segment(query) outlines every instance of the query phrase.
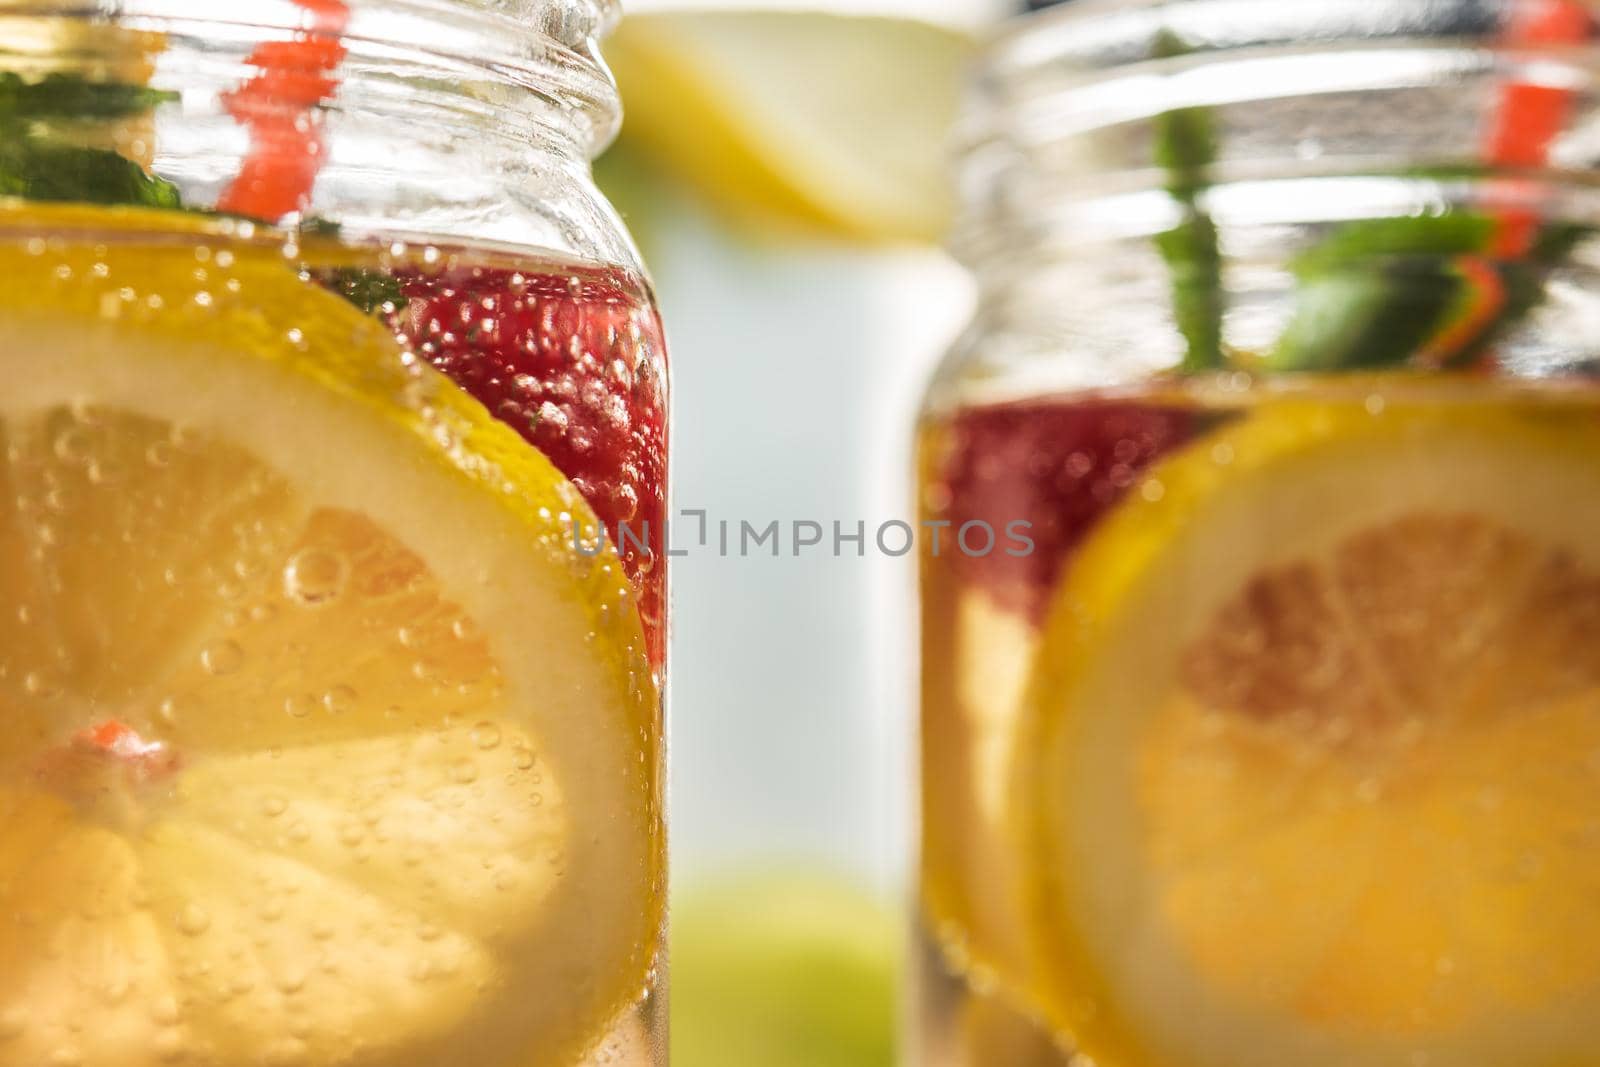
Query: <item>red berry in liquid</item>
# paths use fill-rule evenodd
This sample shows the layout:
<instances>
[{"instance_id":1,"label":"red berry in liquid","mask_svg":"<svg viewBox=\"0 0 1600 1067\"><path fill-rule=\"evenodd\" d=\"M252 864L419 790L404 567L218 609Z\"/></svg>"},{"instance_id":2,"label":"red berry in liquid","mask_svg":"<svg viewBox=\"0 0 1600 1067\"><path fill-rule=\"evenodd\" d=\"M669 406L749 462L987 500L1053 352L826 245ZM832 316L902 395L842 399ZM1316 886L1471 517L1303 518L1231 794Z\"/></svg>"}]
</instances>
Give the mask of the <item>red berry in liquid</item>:
<instances>
[{"instance_id":1,"label":"red berry in liquid","mask_svg":"<svg viewBox=\"0 0 1600 1067\"><path fill-rule=\"evenodd\" d=\"M666 517L666 360L659 319L644 288L620 271L584 270L556 273L518 271L500 267L460 266L435 272L403 269L394 276L407 303L388 318L402 339L541 451L574 484L603 523L636 590L652 663L661 664L664 651L664 540Z\"/></svg>"},{"instance_id":2,"label":"red berry in liquid","mask_svg":"<svg viewBox=\"0 0 1600 1067\"><path fill-rule=\"evenodd\" d=\"M950 521L942 548L965 578L983 588L1002 606L1035 619L1042 617L1066 559L1100 519L1129 490L1152 463L1192 438L1210 422L1192 410L1113 400L1030 401L961 410L947 422L934 476L924 493L928 519ZM985 521L997 532L997 546L987 555L966 555L954 540L963 523ZM1007 525L1020 520L1030 524L1025 535L1035 543L1031 555L1008 555Z\"/></svg>"}]
</instances>

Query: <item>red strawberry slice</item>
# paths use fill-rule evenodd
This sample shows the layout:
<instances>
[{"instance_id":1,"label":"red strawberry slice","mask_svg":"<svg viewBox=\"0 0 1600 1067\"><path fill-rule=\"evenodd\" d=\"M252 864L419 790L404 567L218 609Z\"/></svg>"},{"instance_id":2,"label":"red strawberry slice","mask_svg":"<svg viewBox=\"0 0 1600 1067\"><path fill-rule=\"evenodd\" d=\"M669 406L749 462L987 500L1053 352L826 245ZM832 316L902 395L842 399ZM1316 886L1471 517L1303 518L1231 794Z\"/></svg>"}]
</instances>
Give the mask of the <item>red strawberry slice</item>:
<instances>
[{"instance_id":1,"label":"red strawberry slice","mask_svg":"<svg viewBox=\"0 0 1600 1067\"><path fill-rule=\"evenodd\" d=\"M983 587L1001 606L1036 619L1045 611L1065 559L1105 513L1122 498L1151 464L1203 431L1209 423L1191 410L1121 401L1091 399L1076 402L1032 401L963 410L949 423L941 456L932 457L939 472L925 493L929 518L953 524L940 550L955 557L955 565L967 580ZM984 556L962 555L952 534L967 522L984 521L1003 536L1008 523L1028 521L1027 535L1035 544L1032 554L1018 558L998 549Z\"/></svg>"},{"instance_id":2,"label":"red strawberry slice","mask_svg":"<svg viewBox=\"0 0 1600 1067\"><path fill-rule=\"evenodd\" d=\"M163 787L183 764L177 753L161 742L145 740L134 728L118 720L107 719L79 730L63 743L44 752L33 769L41 784L86 813L92 813L121 825L137 823L143 800L155 796L146 789Z\"/></svg>"},{"instance_id":3,"label":"red strawberry slice","mask_svg":"<svg viewBox=\"0 0 1600 1067\"><path fill-rule=\"evenodd\" d=\"M396 278L407 305L389 316L392 327L417 351L543 452L584 496L606 528L636 589L652 662L659 665L663 656L664 540L666 513L666 363L660 323L648 296L621 271L579 271L557 274L465 265L437 272L401 271Z\"/></svg>"}]
</instances>

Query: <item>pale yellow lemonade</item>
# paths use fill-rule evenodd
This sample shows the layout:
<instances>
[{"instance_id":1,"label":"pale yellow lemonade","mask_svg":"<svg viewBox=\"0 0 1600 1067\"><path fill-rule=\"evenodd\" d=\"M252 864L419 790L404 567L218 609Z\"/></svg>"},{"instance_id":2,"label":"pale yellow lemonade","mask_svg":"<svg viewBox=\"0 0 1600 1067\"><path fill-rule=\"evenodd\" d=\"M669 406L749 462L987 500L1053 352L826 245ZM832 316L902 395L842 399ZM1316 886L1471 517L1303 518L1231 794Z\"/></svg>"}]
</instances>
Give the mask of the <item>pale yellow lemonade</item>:
<instances>
[{"instance_id":1,"label":"pale yellow lemonade","mask_svg":"<svg viewBox=\"0 0 1600 1067\"><path fill-rule=\"evenodd\" d=\"M1592 1064L1600 1042L1600 653L1600 398L1591 387L1396 373L1249 383L1230 375L1132 392L970 405L929 420L923 434L923 492L929 519L1034 518L1040 553L1028 559L924 559L924 902L928 951L962 992L944 1037L970 1063L1094 1063L1100 1067L1547 1066Z\"/></svg>"},{"instance_id":2,"label":"pale yellow lemonade","mask_svg":"<svg viewBox=\"0 0 1600 1067\"><path fill-rule=\"evenodd\" d=\"M665 475L613 441L664 445L664 354L646 290L616 270L524 256L513 260L444 249L346 247L213 218L131 210L0 205L0 958L0 1066L125 1067L177 1065L570 1067L580 1062L645 1062L664 903L659 680L662 591L654 558L577 551L573 537L657 506Z\"/></svg>"}]
</instances>

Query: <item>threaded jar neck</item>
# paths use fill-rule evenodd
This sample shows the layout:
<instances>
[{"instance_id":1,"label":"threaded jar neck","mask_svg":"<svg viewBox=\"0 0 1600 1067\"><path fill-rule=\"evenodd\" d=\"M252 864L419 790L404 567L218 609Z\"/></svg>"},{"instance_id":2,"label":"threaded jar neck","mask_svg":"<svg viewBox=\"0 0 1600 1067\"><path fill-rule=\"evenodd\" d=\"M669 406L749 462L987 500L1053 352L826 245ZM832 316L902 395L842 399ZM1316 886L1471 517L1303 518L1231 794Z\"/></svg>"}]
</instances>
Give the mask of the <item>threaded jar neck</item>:
<instances>
[{"instance_id":1,"label":"threaded jar neck","mask_svg":"<svg viewBox=\"0 0 1600 1067\"><path fill-rule=\"evenodd\" d=\"M47 106L26 131L43 145L112 149L178 189L185 207L250 215L270 221L333 220L350 232L395 233L563 249L591 245L593 233L621 228L590 182L589 162L614 139L621 122L621 100L598 46L620 17L617 0L237 0L199 5L190 0L0 0L0 75ZM238 188L262 171L288 191L236 206ZM602 255L632 258L627 240L606 240Z\"/></svg>"},{"instance_id":2,"label":"threaded jar neck","mask_svg":"<svg viewBox=\"0 0 1600 1067\"><path fill-rule=\"evenodd\" d=\"M1353 222L1396 219L1527 220L1528 244L1513 257L1532 263L1538 235L1573 227L1541 288L1541 314L1584 303L1583 317L1600 311L1585 294L1567 300L1561 282L1600 266L1600 248L1587 232L1600 226L1600 99L1593 90L1600 59L1592 17L1578 0L1077 0L1015 19L992 41L971 88L958 136L962 209L951 246L981 282L986 328L1068 336L1103 358L1081 361L1076 372L1087 380L1122 380L1183 365L1182 308L1173 308L1175 242L1190 241L1203 225L1222 300L1221 343L1233 351L1263 351L1278 341L1306 287L1295 271ZM1503 338L1511 355L1540 347L1524 331ZM1385 256L1406 239L1400 226L1383 233ZM1452 246L1404 250L1413 257L1456 252ZM1337 267L1354 277L1362 266L1354 255ZM1590 355L1569 350L1559 364Z\"/></svg>"}]
</instances>

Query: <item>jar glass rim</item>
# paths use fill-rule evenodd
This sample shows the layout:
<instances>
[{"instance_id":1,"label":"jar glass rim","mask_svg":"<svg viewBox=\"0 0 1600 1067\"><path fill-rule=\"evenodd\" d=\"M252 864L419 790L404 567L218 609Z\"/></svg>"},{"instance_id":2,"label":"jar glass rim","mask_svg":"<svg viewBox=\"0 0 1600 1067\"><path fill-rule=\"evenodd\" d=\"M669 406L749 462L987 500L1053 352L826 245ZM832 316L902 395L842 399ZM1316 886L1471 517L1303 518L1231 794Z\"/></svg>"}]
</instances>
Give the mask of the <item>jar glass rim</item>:
<instances>
[{"instance_id":1,"label":"jar glass rim","mask_svg":"<svg viewBox=\"0 0 1600 1067\"><path fill-rule=\"evenodd\" d=\"M1140 233L1171 207L1160 162L1151 155L1151 122L1195 107L1233 113L1208 184L1208 199L1254 195L1248 180L1304 179L1297 188L1310 195L1310 177L1338 180L1344 197L1388 179L1383 195L1396 201L1372 209L1417 211L1460 192L1420 179L1420 173L1483 169L1481 155L1487 86L1509 78L1561 92L1589 92L1594 82L1594 43L1512 41L1506 33L1521 0L1141 0L1075 0L1011 20L997 30L977 67L952 144L964 207L950 243L965 260L1008 255L1013 247L993 238L1012 224L1038 231L1042 211L1063 209L1061 224L1084 240L1137 215ZM1306 131L1264 126L1255 110L1291 106L1313 111L1366 141L1334 150ZM1539 176L1543 190L1583 197L1585 218L1594 212L1582 175L1593 167L1587 146L1575 138ZM1419 138L1418 114L1382 111L1358 130L1348 119L1369 102L1424 98L1434 134Z\"/></svg>"},{"instance_id":2,"label":"jar glass rim","mask_svg":"<svg viewBox=\"0 0 1600 1067\"><path fill-rule=\"evenodd\" d=\"M1073 0L1005 21L993 32L979 63L956 140L958 153L979 146L995 134L992 122L996 109L1012 110L1007 132L1017 133L1019 118L1051 124L1060 116L1059 102L1153 59L1181 60L1196 65L1246 49L1323 49L1342 44L1382 47L1424 42L1441 48L1481 49L1496 36L1515 0L1230 0Z\"/></svg>"},{"instance_id":3,"label":"jar glass rim","mask_svg":"<svg viewBox=\"0 0 1600 1067\"><path fill-rule=\"evenodd\" d=\"M1514 0L1306 0L1287 4L1280 0L1075 0L1003 22L990 39L985 67L991 77L1018 78L1066 59L1085 72L1146 60L1157 35L1172 34L1182 40L1188 53L1204 53L1256 45L1321 42L1344 39L1481 38L1496 32Z\"/></svg>"},{"instance_id":4,"label":"jar glass rim","mask_svg":"<svg viewBox=\"0 0 1600 1067\"><path fill-rule=\"evenodd\" d=\"M473 95L472 83L528 90L581 115L582 140L591 156L605 149L621 127L621 101L614 81L599 54L599 43L615 26L621 15L620 0L350 0L348 19L339 36L354 63L369 55L391 63L413 57L426 66L458 73L463 95ZM178 33L237 44L314 29L315 14L294 0L237 0L203 5L191 0L0 0L0 17L44 17L107 20L135 29Z\"/></svg>"}]
</instances>

